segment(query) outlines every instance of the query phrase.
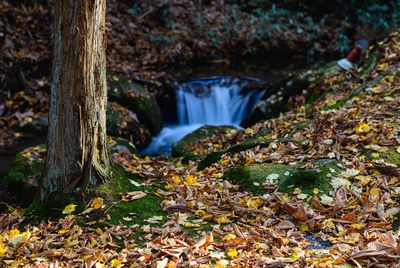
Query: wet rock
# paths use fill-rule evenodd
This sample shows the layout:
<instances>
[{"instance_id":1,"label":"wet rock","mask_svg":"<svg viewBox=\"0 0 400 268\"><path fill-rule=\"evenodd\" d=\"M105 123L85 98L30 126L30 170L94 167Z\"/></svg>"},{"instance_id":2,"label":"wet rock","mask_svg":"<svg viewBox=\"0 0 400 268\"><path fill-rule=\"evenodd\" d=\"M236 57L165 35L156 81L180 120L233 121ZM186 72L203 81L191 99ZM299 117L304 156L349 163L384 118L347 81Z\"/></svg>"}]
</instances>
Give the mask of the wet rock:
<instances>
[{"instance_id":1,"label":"wet rock","mask_svg":"<svg viewBox=\"0 0 400 268\"><path fill-rule=\"evenodd\" d=\"M111 137L109 141L111 154L112 153L119 152L123 151L131 154L138 154L137 148L136 148L134 144L123 138L117 137Z\"/></svg>"},{"instance_id":2,"label":"wet rock","mask_svg":"<svg viewBox=\"0 0 400 268\"><path fill-rule=\"evenodd\" d=\"M302 93L302 91L308 87L310 83L310 81L303 77L299 76L295 76L282 80L269 88L264 96L264 99L260 100L253 111L252 116L251 114L250 119L243 123L244 126L249 126L261 120L272 118L277 116L281 113L289 110L290 106L289 99L293 97Z\"/></svg>"},{"instance_id":3,"label":"wet rock","mask_svg":"<svg viewBox=\"0 0 400 268\"><path fill-rule=\"evenodd\" d=\"M9 171L5 178L5 183L7 184L9 192L13 193L13 197L15 198L24 205L28 205L33 201L35 197L38 192L40 183L42 178L46 152L45 145L37 145L39 146L29 147L17 154L13 162L12 163Z\"/></svg>"},{"instance_id":4,"label":"wet rock","mask_svg":"<svg viewBox=\"0 0 400 268\"><path fill-rule=\"evenodd\" d=\"M172 153L173 157L183 157L189 160L195 160L204 156L202 155L196 154L190 147L194 144L204 139L225 131L235 129L234 127L230 126L215 126L205 125L190 133L184 137L179 141L173 144Z\"/></svg>"},{"instance_id":5,"label":"wet rock","mask_svg":"<svg viewBox=\"0 0 400 268\"><path fill-rule=\"evenodd\" d=\"M109 99L118 103L128 109L134 112L137 116L139 121L149 130L152 135L158 134L162 128L163 122L161 111L154 95L150 93L144 88L138 84L130 81L124 76L113 74L108 74L108 95Z\"/></svg>"},{"instance_id":6,"label":"wet rock","mask_svg":"<svg viewBox=\"0 0 400 268\"><path fill-rule=\"evenodd\" d=\"M136 114L122 106L114 102L107 102L107 134L113 136L125 138L132 142L137 148L141 149L146 147L150 143L151 139L151 135L149 130L142 124L138 120Z\"/></svg>"},{"instance_id":7,"label":"wet rock","mask_svg":"<svg viewBox=\"0 0 400 268\"><path fill-rule=\"evenodd\" d=\"M47 133L48 121L48 117L42 116L30 122L25 124L21 127L19 131L26 133L36 134L43 135Z\"/></svg>"}]
</instances>

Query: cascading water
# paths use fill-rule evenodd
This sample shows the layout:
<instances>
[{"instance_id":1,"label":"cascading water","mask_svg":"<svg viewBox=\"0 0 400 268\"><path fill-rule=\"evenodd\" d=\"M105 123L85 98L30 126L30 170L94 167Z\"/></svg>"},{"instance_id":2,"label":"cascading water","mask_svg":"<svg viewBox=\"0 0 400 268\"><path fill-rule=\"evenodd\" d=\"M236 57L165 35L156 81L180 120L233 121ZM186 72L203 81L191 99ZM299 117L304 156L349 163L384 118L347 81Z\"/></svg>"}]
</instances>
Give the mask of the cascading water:
<instances>
[{"instance_id":1,"label":"cascading water","mask_svg":"<svg viewBox=\"0 0 400 268\"><path fill-rule=\"evenodd\" d=\"M180 84L176 91L176 97L178 117L178 124L165 126L159 134L153 138L152 142L142 153L143 155L150 154L171 154L172 144L176 142L189 133L204 125L232 125L240 128L239 124L250 114L265 91L259 89L255 90L245 90L250 82L256 82L259 80L252 78L213 77L188 81Z\"/></svg>"}]
</instances>

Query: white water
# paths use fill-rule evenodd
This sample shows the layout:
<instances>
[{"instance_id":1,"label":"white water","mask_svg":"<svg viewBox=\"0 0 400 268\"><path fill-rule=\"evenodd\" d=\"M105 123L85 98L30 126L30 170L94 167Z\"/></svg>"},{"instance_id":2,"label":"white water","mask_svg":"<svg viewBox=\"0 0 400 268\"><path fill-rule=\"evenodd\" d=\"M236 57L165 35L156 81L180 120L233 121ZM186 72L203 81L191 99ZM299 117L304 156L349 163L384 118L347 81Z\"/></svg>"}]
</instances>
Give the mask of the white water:
<instances>
[{"instance_id":1,"label":"white water","mask_svg":"<svg viewBox=\"0 0 400 268\"><path fill-rule=\"evenodd\" d=\"M142 155L150 155L163 153L166 154L171 154L172 144L176 142L189 133L204 125L232 125L240 128L239 123L251 113L259 99L262 97L263 91L251 91L246 94L240 94L242 89L248 84L249 79L225 78L211 78L205 79L195 80L180 84L179 88L176 91L176 95L178 119L178 124L165 126L159 134L153 138L152 142L142 153Z\"/></svg>"}]
</instances>

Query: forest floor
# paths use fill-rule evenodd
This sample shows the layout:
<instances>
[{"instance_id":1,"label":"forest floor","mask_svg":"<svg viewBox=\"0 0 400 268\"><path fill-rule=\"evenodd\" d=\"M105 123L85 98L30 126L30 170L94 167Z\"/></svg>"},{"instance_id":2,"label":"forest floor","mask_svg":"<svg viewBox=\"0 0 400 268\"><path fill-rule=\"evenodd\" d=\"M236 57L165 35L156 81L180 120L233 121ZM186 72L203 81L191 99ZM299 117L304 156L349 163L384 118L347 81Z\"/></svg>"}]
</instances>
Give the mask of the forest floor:
<instances>
[{"instance_id":1,"label":"forest floor","mask_svg":"<svg viewBox=\"0 0 400 268\"><path fill-rule=\"evenodd\" d=\"M206 164L203 160L185 162L181 159L140 157L124 152L115 152L112 156L114 163L122 166L132 177L123 178L123 170L116 168L116 176L128 184L106 184L95 190L84 205L72 202L58 211L63 217L58 220L33 222L27 221L30 217L26 210L7 206L0 216L0 261L4 266L47 267L52 263L64 267L204 267L302 267L306 266L325 267L387 267L399 263L400 247L399 233L395 227L399 225L400 173L400 94L399 61L400 57L399 34L394 32L387 40L376 45L380 56L378 61L368 73L340 72L321 77L317 76L306 92L315 92L318 97L312 104L307 104L305 95L298 96L292 110L241 131L227 132L198 142L186 148L196 154L206 155L235 145L257 140L254 146L247 146L237 151L223 151ZM23 152L23 157L30 158L33 154L42 155L40 149Z\"/></svg>"}]
</instances>

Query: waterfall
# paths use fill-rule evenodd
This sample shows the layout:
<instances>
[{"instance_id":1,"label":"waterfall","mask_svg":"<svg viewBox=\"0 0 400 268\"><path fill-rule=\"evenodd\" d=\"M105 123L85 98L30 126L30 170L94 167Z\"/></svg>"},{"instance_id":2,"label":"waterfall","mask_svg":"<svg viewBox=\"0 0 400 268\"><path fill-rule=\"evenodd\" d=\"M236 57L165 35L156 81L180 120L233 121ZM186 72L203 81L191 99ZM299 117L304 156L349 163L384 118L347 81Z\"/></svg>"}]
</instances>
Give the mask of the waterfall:
<instances>
[{"instance_id":1,"label":"waterfall","mask_svg":"<svg viewBox=\"0 0 400 268\"><path fill-rule=\"evenodd\" d=\"M153 138L152 143L141 154L152 154L163 153L170 154L172 144L203 125L232 125L240 128L241 121L247 117L252 111L264 93L264 90L245 90L250 82L257 82L257 79L251 78L217 77L212 77L182 82L176 90L176 99L178 118L178 124L166 126L163 129L157 136Z\"/></svg>"}]
</instances>

